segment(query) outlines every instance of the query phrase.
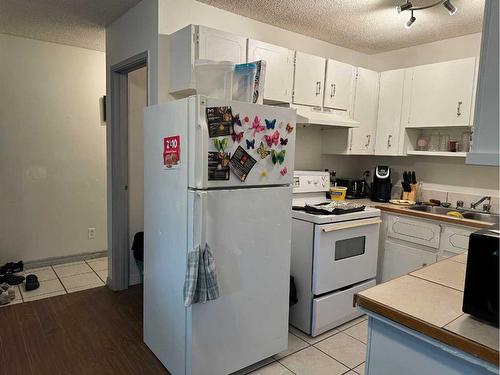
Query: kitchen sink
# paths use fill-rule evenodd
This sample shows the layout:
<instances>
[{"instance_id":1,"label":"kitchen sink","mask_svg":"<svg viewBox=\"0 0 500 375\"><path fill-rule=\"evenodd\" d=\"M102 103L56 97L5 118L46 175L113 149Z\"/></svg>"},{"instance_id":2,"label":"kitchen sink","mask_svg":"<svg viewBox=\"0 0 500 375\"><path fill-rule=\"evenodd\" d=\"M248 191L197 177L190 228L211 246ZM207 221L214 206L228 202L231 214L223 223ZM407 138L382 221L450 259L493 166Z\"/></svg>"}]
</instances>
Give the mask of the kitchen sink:
<instances>
[{"instance_id":1,"label":"kitchen sink","mask_svg":"<svg viewBox=\"0 0 500 375\"><path fill-rule=\"evenodd\" d=\"M462 212L463 217L467 219L469 219L481 221L498 224L500 221L499 215L486 213L477 212L465 211L466 212Z\"/></svg>"},{"instance_id":2,"label":"kitchen sink","mask_svg":"<svg viewBox=\"0 0 500 375\"><path fill-rule=\"evenodd\" d=\"M496 214L492 214L484 212L471 211L463 209L451 208L445 208L440 206L418 205L414 205L409 207L409 209L417 211L425 212L442 215L446 215L447 212L453 211L457 211L461 213L464 218L474 220L497 224L500 222L500 216Z\"/></svg>"},{"instance_id":3,"label":"kitchen sink","mask_svg":"<svg viewBox=\"0 0 500 375\"><path fill-rule=\"evenodd\" d=\"M418 211L431 213L436 214L446 215L446 213L450 211L454 211L454 209L441 207L439 206L419 205L415 205L408 208Z\"/></svg>"}]
</instances>

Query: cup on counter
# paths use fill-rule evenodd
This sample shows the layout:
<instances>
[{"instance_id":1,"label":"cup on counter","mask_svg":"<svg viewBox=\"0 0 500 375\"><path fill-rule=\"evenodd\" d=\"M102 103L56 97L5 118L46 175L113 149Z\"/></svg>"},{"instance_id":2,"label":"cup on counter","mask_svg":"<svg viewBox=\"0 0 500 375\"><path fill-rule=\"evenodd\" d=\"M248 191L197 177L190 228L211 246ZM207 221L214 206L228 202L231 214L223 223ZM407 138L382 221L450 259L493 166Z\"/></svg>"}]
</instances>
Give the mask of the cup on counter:
<instances>
[{"instance_id":1,"label":"cup on counter","mask_svg":"<svg viewBox=\"0 0 500 375\"><path fill-rule=\"evenodd\" d=\"M330 190L330 194L331 200L337 201L341 201L345 200L346 197L347 187L335 186L337 187L331 187Z\"/></svg>"}]
</instances>

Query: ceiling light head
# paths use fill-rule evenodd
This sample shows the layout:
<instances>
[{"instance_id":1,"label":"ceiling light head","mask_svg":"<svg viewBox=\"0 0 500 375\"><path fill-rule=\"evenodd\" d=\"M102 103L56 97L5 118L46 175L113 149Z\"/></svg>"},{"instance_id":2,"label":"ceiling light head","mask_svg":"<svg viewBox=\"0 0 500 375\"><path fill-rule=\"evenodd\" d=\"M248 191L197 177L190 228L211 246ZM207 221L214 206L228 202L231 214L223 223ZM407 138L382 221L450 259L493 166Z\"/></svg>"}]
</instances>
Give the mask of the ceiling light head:
<instances>
[{"instance_id":1,"label":"ceiling light head","mask_svg":"<svg viewBox=\"0 0 500 375\"><path fill-rule=\"evenodd\" d=\"M400 13L406 10L409 10L413 6L411 2L409 1L405 2L407 3L397 6L397 12Z\"/></svg>"},{"instance_id":2,"label":"ceiling light head","mask_svg":"<svg viewBox=\"0 0 500 375\"><path fill-rule=\"evenodd\" d=\"M450 15L454 15L458 10L458 8L457 8L452 4L450 0L447 0L443 2L443 6L447 9Z\"/></svg>"},{"instance_id":3,"label":"ceiling light head","mask_svg":"<svg viewBox=\"0 0 500 375\"><path fill-rule=\"evenodd\" d=\"M416 16L415 18L412 11L412 13L410 19L406 22L405 27L406 29L410 29L413 25L416 20Z\"/></svg>"}]
</instances>

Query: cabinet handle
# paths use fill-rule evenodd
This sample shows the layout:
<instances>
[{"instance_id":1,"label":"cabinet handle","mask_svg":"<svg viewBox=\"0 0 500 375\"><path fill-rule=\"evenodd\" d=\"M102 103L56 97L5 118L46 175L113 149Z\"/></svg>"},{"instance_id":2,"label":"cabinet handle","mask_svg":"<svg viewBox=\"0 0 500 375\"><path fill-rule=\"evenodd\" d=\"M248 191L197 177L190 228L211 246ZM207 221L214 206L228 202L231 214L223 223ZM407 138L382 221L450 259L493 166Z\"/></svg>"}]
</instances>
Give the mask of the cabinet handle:
<instances>
[{"instance_id":1,"label":"cabinet handle","mask_svg":"<svg viewBox=\"0 0 500 375\"><path fill-rule=\"evenodd\" d=\"M388 147L392 147L391 141L392 135L389 135L388 138L387 145Z\"/></svg>"},{"instance_id":2,"label":"cabinet handle","mask_svg":"<svg viewBox=\"0 0 500 375\"><path fill-rule=\"evenodd\" d=\"M461 116L461 109L462 101L458 101L457 110L457 116Z\"/></svg>"},{"instance_id":3,"label":"cabinet handle","mask_svg":"<svg viewBox=\"0 0 500 375\"><path fill-rule=\"evenodd\" d=\"M371 135L366 135L367 139L367 144L366 142L365 147L368 147L370 143L371 139Z\"/></svg>"},{"instance_id":4,"label":"cabinet handle","mask_svg":"<svg viewBox=\"0 0 500 375\"><path fill-rule=\"evenodd\" d=\"M331 91L330 98L333 98L336 94L336 84L331 84Z\"/></svg>"},{"instance_id":5,"label":"cabinet handle","mask_svg":"<svg viewBox=\"0 0 500 375\"><path fill-rule=\"evenodd\" d=\"M316 83L316 96L320 95L321 91L321 83L322 82L318 81Z\"/></svg>"}]
</instances>

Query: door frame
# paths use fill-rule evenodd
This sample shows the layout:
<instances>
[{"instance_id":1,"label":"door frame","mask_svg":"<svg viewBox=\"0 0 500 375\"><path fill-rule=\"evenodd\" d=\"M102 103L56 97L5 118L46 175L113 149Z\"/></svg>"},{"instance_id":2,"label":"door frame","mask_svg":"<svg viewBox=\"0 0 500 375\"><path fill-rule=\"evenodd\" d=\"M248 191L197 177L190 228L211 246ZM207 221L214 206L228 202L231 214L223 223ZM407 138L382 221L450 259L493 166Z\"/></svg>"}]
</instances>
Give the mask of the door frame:
<instances>
[{"instance_id":1,"label":"door frame","mask_svg":"<svg viewBox=\"0 0 500 375\"><path fill-rule=\"evenodd\" d=\"M107 284L109 288L116 291L127 289L129 285L129 259L130 255L129 242L129 215L128 192L128 73L143 67L149 67L149 51L144 51L110 67L110 114L107 125L108 173L108 209L107 213L108 223L108 250L109 256L108 264L111 272L107 279ZM147 76L147 105L149 105L149 75L149 70Z\"/></svg>"}]
</instances>

